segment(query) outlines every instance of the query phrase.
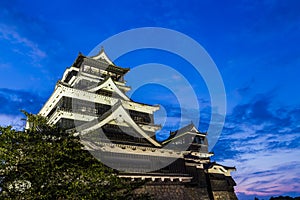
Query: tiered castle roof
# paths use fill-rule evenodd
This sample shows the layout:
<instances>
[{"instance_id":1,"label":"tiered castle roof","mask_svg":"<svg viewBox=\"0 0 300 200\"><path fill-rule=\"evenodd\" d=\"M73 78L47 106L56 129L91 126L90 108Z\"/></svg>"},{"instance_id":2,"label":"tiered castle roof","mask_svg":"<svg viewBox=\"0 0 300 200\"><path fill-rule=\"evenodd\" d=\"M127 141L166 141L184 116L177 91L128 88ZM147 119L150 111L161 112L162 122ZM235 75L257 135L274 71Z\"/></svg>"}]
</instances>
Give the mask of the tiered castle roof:
<instances>
[{"instance_id":1,"label":"tiered castle roof","mask_svg":"<svg viewBox=\"0 0 300 200\"><path fill-rule=\"evenodd\" d=\"M204 154L207 148L206 134L198 131L193 124L188 125L175 132L171 132L170 136L166 141L160 142L155 139L155 132L160 130L161 126L154 123L153 113L159 109L159 105L149 105L132 101L126 94L130 89L125 83L124 76L130 69L117 66L110 60L103 48L97 55L90 57L86 57L80 53L72 65L66 69L61 80L57 82L54 92L38 114L40 114L47 117L50 124L56 124L77 134L84 135L101 128L106 131L106 135L114 141L113 137L120 143L134 145L145 145L151 147L161 147L172 142L175 144L178 140L194 138L193 140L188 143L201 147ZM110 135L109 131L116 132L119 134L119 138ZM130 132L129 136L124 136ZM127 133L123 132L126 128Z\"/></svg>"},{"instance_id":2,"label":"tiered castle roof","mask_svg":"<svg viewBox=\"0 0 300 200\"><path fill-rule=\"evenodd\" d=\"M193 123L172 132L164 142L156 140L155 133L161 129L161 125L155 124L153 114L159 109L159 105L150 105L133 101L126 94L131 88L127 86L123 76L131 69L117 66L110 60L103 49L97 55L89 57L79 54L72 65L64 73L62 79L58 81L52 94L39 113L47 118L49 124L57 125L69 132L80 136L80 140L84 145L86 149L96 153L100 151L102 161L114 168L125 172L119 173L120 177L133 179L147 179L153 181L149 184L158 185L157 189L162 185L173 187L174 183L185 186L189 184L185 191L190 190L190 187L196 187L198 192L196 196L202 199L236 199L233 187L235 183L230 174L235 168L221 165L209 160L213 153L208 151L207 133L203 133L197 130ZM153 195L158 195L155 189ZM163 168L154 168L159 165ZM187 147L182 150L182 146Z\"/></svg>"}]
</instances>

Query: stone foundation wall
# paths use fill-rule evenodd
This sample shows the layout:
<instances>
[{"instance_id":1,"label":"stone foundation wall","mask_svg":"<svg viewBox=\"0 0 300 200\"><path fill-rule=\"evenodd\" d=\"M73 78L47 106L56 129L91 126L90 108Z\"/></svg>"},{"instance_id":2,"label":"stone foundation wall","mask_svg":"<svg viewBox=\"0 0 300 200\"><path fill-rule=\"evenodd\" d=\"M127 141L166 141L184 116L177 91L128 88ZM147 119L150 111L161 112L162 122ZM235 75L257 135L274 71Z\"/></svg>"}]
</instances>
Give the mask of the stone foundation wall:
<instances>
[{"instance_id":1,"label":"stone foundation wall","mask_svg":"<svg viewBox=\"0 0 300 200\"><path fill-rule=\"evenodd\" d=\"M135 192L137 194L142 194L147 193L152 196L155 200L210 200L238 200L234 192L235 191L208 191L208 187L190 186L190 185L178 182L152 182L152 181L147 183L140 188L136 189Z\"/></svg>"},{"instance_id":2,"label":"stone foundation wall","mask_svg":"<svg viewBox=\"0 0 300 200\"><path fill-rule=\"evenodd\" d=\"M234 192L222 191L214 191L213 194L214 200L238 200Z\"/></svg>"},{"instance_id":3,"label":"stone foundation wall","mask_svg":"<svg viewBox=\"0 0 300 200\"><path fill-rule=\"evenodd\" d=\"M151 183L147 183L143 186L135 191L137 195L138 194L143 193L147 193L151 195L154 199L161 200L210 200L207 190L207 188L203 188L195 187L188 186L182 183L168 183L164 182L160 183L156 183L150 182Z\"/></svg>"}]
</instances>

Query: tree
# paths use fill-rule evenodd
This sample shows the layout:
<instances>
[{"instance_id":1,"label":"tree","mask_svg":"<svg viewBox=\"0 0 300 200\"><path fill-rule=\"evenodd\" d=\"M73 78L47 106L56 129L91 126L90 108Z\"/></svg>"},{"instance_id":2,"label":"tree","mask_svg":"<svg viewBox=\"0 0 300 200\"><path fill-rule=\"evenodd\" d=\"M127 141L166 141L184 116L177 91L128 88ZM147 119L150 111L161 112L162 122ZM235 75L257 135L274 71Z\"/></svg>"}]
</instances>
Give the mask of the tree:
<instances>
[{"instance_id":1,"label":"tree","mask_svg":"<svg viewBox=\"0 0 300 200\"><path fill-rule=\"evenodd\" d=\"M84 150L79 138L65 132L56 127L53 127L46 124L46 119L39 116L31 115L25 112L31 125L31 129L24 131L17 131L12 129L12 127L0 127L0 198L11 199L122 199L144 198L135 196L132 191L136 188L142 183L129 183L125 180L117 177L116 172L105 166L91 155L88 151Z\"/></svg>"}]
</instances>

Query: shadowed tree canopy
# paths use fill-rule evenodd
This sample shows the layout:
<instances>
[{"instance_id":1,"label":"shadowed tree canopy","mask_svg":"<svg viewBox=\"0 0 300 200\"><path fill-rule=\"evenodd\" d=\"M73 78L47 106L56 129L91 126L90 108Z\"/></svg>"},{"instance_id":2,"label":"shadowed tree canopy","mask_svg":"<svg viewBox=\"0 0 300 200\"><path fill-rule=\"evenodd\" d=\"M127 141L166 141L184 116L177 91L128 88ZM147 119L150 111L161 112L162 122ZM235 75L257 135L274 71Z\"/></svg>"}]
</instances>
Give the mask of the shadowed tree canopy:
<instances>
[{"instance_id":1,"label":"shadowed tree canopy","mask_svg":"<svg viewBox=\"0 0 300 200\"><path fill-rule=\"evenodd\" d=\"M31 129L24 131L18 131L14 130L10 127L0 127L0 199L133 199L144 198L147 196L135 196L132 191L143 183L134 183L121 179L116 176L116 172L105 166L91 155L88 151L84 150L79 138L65 132L56 127L49 126L44 118L34 115L29 114L25 112L29 122L31 123Z\"/></svg>"}]
</instances>

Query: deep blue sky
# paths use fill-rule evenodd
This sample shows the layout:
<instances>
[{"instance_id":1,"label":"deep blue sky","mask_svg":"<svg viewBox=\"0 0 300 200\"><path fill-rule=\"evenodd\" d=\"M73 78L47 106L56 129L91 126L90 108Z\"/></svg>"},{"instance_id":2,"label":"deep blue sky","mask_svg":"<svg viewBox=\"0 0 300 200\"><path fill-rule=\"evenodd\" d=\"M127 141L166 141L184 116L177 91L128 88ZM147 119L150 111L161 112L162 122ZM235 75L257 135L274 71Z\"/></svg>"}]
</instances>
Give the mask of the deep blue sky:
<instances>
[{"instance_id":1,"label":"deep blue sky","mask_svg":"<svg viewBox=\"0 0 300 200\"><path fill-rule=\"evenodd\" d=\"M213 150L217 155L213 158L222 163L237 167L237 171L233 175L238 185L236 189L241 199L252 199L256 196L265 197L280 195L300 196L300 142L300 86L299 82L300 68L300 26L299 1L278 1L274 0L252 1L135 1L23 1L0 1L0 125L10 124L19 125L21 116L18 109L25 109L30 112L37 113L54 88L56 81L60 79L65 68L72 64L79 51L87 55L98 43L111 36L125 30L141 27L162 27L176 30L190 36L203 46L217 65L222 76L226 90L228 107L225 126L218 142ZM115 61L119 65L126 67L133 67L140 64L151 62L170 64L179 63L177 67L185 66L184 62L165 52L147 51L143 53L136 52ZM166 89L157 87L158 95L144 86L132 96L138 100L150 103L164 103L169 106L166 110L170 116L176 117L177 104L174 100L163 101L162 99L172 96ZM204 105L204 113L209 110L209 95L205 94L201 80L195 90L202 93L197 95ZM192 80L194 72L187 68L183 73Z\"/></svg>"}]
</instances>

